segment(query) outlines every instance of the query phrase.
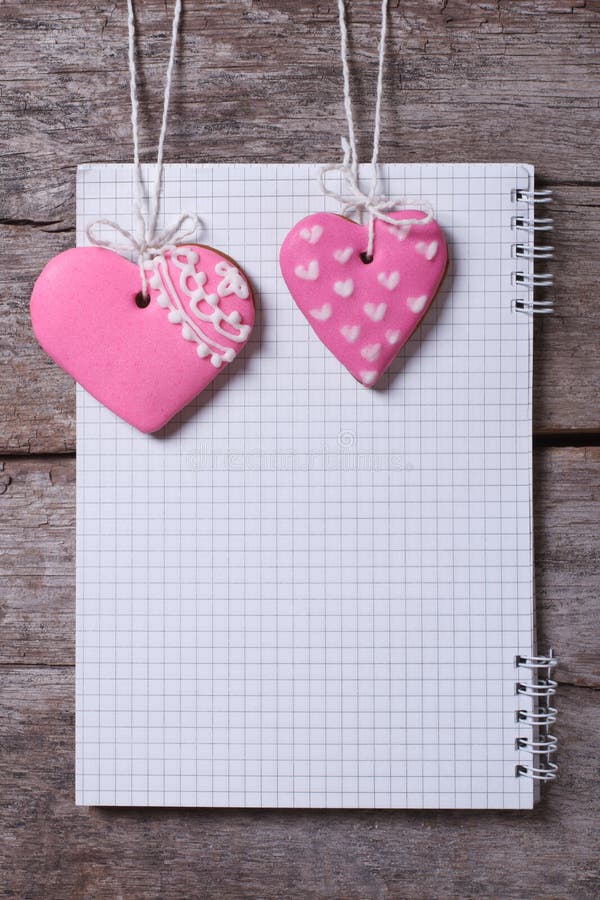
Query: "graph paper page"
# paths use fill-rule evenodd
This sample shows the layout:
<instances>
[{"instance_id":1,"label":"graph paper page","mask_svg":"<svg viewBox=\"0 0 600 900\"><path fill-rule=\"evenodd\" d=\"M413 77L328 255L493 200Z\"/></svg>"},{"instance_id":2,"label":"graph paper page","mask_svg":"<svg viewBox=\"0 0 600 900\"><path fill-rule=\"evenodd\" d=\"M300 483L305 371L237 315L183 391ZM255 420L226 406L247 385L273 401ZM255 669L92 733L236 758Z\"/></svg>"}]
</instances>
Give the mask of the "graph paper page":
<instances>
[{"instance_id":1,"label":"graph paper page","mask_svg":"<svg viewBox=\"0 0 600 900\"><path fill-rule=\"evenodd\" d=\"M246 350L158 436L139 433L77 388L77 803L84 804L184 806L518 808L533 805L531 781L516 777L515 654L531 654L533 639L531 520L531 319L513 308L519 292L511 274L525 265L513 258L514 188L530 188L532 170L516 165L383 165L382 187L392 196L418 197L431 203L448 240L451 268L426 319L373 391L360 386L317 339L289 295L278 268L278 249L291 226L306 214L339 208L319 192L317 165L187 165L166 167L162 221L169 224L181 211L198 211L206 225L201 241L232 255L254 284L258 319ZM106 165L78 169L78 243L85 244L85 226L100 216L132 229L133 175L130 166Z\"/></svg>"}]
</instances>

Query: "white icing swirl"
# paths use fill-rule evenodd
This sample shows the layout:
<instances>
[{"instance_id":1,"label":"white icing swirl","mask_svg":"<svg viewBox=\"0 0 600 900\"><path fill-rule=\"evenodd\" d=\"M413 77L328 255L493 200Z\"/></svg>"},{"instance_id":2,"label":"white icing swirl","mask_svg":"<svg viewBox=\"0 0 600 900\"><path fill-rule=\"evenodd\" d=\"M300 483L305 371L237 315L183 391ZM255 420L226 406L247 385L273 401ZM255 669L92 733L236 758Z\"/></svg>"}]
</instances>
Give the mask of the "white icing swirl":
<instances>
[{"instance_id":1,"label":"white icing swirl","mask_svg":"<svg viewBox=\"0 0 600 900\"><path fill-rule=\"evenodd\" d=\"M215 273L223 278L217 288L218 297L225 297L234 294L240 299L247 299L249 295L249 289L247 281L236 267L224 260L216 264L215 269Z\"/></svg>"},{"instance_id":2,"label":"white icing swirl","mask_svg":"<svg viewBox=\"0 0 600 900\"><path fill-rule=\"evenodd\" d=\"M155 257L149 264L149 286L158 292L156 300L159 306L168 310L168 321L180 326L183 339L187 341L195 341L197 345L196 351L200 358L210 357L211 364L217 368L235 359L236 351L232 348L223 346L204 330L187 312L179 296L184 295L189 299L190 308L197 320L211 324L215 331L234 342L241 343L246 341L251 329L251 325L243 324L238 309L226 315L219 307L219 295L205 293L204 286L208 280L206 272L197 268L200 258L198 253L190 247L183 247L171 251L171 261L180 272L179 283L179 292L175 290L164 254ZM223 276L223 280L217 289L227 291L220 296L227 296L234 292L241 300L249 296L248 284L236 268L223 261L215 265L215 273ZM211 311L206 312L199 308L201 302ZM222 327L221 322L227 323L228 329Z\"/></svg>"}]
</instances>

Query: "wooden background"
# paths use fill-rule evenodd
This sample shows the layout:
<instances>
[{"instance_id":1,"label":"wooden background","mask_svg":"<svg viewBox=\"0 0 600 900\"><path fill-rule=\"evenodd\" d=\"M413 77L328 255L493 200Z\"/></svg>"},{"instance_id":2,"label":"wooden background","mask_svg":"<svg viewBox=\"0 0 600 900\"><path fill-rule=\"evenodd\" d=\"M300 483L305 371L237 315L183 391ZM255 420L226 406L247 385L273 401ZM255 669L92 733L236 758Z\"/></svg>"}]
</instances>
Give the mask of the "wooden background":
<instances>
[{"instance_id":1,"label":"wooden background","mask_svg":"<svg viewBox=\"0 0 600 900\"><path fill-rule=\"evenodd\" d=\"M32 338L27 303L34 277L50 257L73 244L75 167L80 162L130 161L125 0L0 0L0 305L0 511L0 889L8 897L363 898L591 898L600 895L598 741L600 730L600 676L597 620L600 433L598 342L600 319L600 181L597 168L600 139L600 1L586 0L391 0L382 160L387 161L528 161L555 192L556 316L535 324L535 514L540 647L553 646L560 658L559 778L532 813L207 811L86 809L74 807L74 391L72 381L45 357ZM343 126L335 3L315 0L186 0L168 146L168 161L299 161L336 159ZM143 147L147 160L155 145L172 2L138 0L143 68ZM371 120L366 112L375 85L378 0L351 0L352 43L362 149L368 151Z\"/></svg>"}]
</instances>

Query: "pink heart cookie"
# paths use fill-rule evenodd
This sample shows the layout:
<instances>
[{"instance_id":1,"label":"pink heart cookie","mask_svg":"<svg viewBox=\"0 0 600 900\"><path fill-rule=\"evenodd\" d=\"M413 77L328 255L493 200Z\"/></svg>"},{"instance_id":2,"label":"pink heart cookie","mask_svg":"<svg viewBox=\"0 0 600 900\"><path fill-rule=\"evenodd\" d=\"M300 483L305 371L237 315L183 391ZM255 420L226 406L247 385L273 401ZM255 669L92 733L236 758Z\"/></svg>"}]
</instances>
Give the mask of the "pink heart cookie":
<instances>
[{"instance_id":1,"label":"pink heart cookie","mask_svg":"<svg viewBox=\"0 0 600 900\"><path fill-rule=\"evenodd\" d=\"M313 214L300 221L287 235L280 252L280 263L283 276L295 302L322 341L359 382L368 387L373 386L409 338L429 308L442 281L447 265L447 248L442 230L434 220L424 225L402 225L402 219L425 217L424 213L413 210L403 210L389 214L399 222L397 226L375 219L374 259L366 264L361 257L367 245L367 228L339 215L328 213Z\"/></svg>"},{"instance_id":2,"label":"pink heart cookie","mask_svg":"<svg viewBox=\"0 0 600 900\"><path fill-rule=\"evenodd\" d=\"M50 260L36 281L31 298L31 315L34 331L43 349L101 403L146 434L159 429L200 392L235 358L247 341L254 321L254 304L249 282L231 259L210 248L188 244L166 252L147 263L150 304L141 309L141 279L138 267L113 251L95 247L71 249Z\"/></svg>"}]
</instances>

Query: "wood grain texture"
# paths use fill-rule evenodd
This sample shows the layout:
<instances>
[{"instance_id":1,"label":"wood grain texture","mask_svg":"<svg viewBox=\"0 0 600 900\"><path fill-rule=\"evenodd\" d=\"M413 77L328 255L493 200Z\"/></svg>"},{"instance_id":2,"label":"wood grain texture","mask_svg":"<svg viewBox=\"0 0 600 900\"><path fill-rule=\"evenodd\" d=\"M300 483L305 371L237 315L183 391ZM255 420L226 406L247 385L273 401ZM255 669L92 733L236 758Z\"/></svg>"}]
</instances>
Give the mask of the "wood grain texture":
<instances>
[{"instance_id":1,"label":"wood grain texture","mask_svg":"<svg viewBox=\"0 0 600 900\"><path fill-rule=\"evenodd\" d=\"M589 184L596 170L595 142L589 139L598 120L599 81L597 47L600 24L598 1L527 0L473 3L469 0L404 0L391 4L388 69L385 81L385 128L382 137L384 158L411 161L532 159L551 182ZM343 126L336 3L307 0L214 0L210 3L186 3L169 130L169 156L172 161L208 160L287 161L337 158ZM2 181L6 217L73 223L73 167L80 162L126 160L131 156L126 50L127 36L123 3L39 0L35 3L5 0L2 7L5 38L3 120L20 121L20 129L7 131ZM167 54L171 7L162 0L138 0L139 40L142 56L143 149L153 155L160 118L160 93ZM371 99L376 75L378 0L349 4L358 116L363 153L368 153L372 123Z\"/></svg>"},{"instance_id":2,"label":"wood grain texture","mask_svg":"<svg viewBox=\"0 0 600 900\"><path fill-rule=\"evenodd\" d=\"M562 777L546 791L541 805L531 812L311 811L210 810L75 808L73 800L73 669L4 669L1 686L0 741L3 748L0 789L3 801L0 811L0 862L5 896L50 900L68 898L200 898L222 900L249 898L300 900L377 900L388 898L472 898L593 900L600 890L598 869L600 797L595 739L600 727L600 693L588 689L565 687L561 691L558 731Z\"/></svg>"},{"instance_id":3,"label":"wood grain texture","mask_svg":"<svg viewBox=\"0 0 600 900\"><path fill-rule=\"evenodd\" d=\"M0 612L0 663L20 663L30 665L72 665L74 660L75 618L75 577L75 459L67 457L46 459L22 458L0 464Z\"/></svg>"},{"instance_id":4,"label":"wood grain texture","mask_svg":"<svg viewBox=\"0 0 600 900\"><path fill-rule=\"evenodd\" d=\"M0 332L0 371L2 375L2 387L0 391L0 453L56 453L73 452L75 447L75 383L40 348L33 334L29 314L29 296L39 269L53 256L71 246L74 240L71 233L54 233L38 228L0 225L0 308L4 325Z\"/></svg>"},{"instance_id":5,"label":"wood grain texture","mask_svg":"<svg viewBox=\"0 0 600 900\"><path fill-rule=\"evenodd\" d=\"M544 653L551 647L561 659L559 678L562 682L600 687L600 634L597 627L598 575L600 568L600 549L598 543L600 528L600 447L582 448L546 448L536 453L534 464L534 521L537 622L539 646Z\"/></svg>"},{"instance_id":6,"label":"wood grain texture","mask_svg":"<svg viewBox=\"0 0 600 900\"><path fill-rule=\"evenodd\" d=\"M552 645L560 658L559 723L561 777L533 813L196 811L87 809L74 807L74 393L72 382L41 352L31 333L27 305L32 283L46 261L74 243L76 164L127 160L131 158L127 76L125 4L116 0L1 0L0 123L0 454L10 454L0 471L0 882L4 897L50 898L180 897L357 900L409 898L596 898L600 893L598 820L600 799L596 742L600 725L600 675L597 616L600 447L540 447L535 460L536 578L540 648ZM382 150L383 161L531 161L541 182L555 188L556 316L535 324L534 430L540 435L600 433L598 364L600 189L596 162L600 117L600 0L392 0ZM176 72L167 157L172 162L335 160L343 127L335 4L332 0L213 0L185 4L181 56ZM171 5L163 0L136 0L142 51L142 150L151 160L159 127L159 93L166 61ZM379 0L351 0L354 85L361 149L368 155L376 59L373 37Z\"/></svg>"},{"instance_id":7,"label":"wood grain texture","mask_svg":"<svg viewBox=\"0 0 600 900\"><path fill-rule=\"evenodd\" d=\"M16 458L6 461L0 471L0 577L6 584L1 608L3 641L0 645L0 664L63 665L74 662L74 583L75 459L60 456L46 459ZM552 646L562 661L558 678L567 683L600 687L600 636L596 630L597 578L600 553L596 539L600 525L600 496L593 486L600 482L600 447L590 448L543 448L536 454L534 515L536 523L537 592L540 648Z\"/></svg>"},{"instance_id":8,"label":"wood grain texture","mask_svg":"<svg viewBox=\"0 0 600 900\"><path fill-rule=\"evenodd\" d=\"M391 4L389 57L385 83L384 161L502 161L520 159L535 163L541 182L555 186L557 316L538 325L536 337L535 426L537 433L600 430L596 336L599 323L600 256L594 248L600 225L600 187L596 172L596 139L600 129L600 3L595 0L504 0L474 3L468 0L404 0ZM61 452L74 446L74 395L71 380L48 361L35 342L29 326L27 301L35 276L50 257L74 242L75 168L81 162L131 160L124 3L65 0L4 0L1 7L4 38L0 121L0 302L4 326L0 335L0 366L14 372L11 390L0 392L0 453ZM185 5L180 57L175 79L168 147L169 161L299 161L336 159L343 125L336 4L294 0L214 0L210 3ZM160 92L168 48L169 6L162 0L137 0L142 52L142 150L151 159L159 126ZM368 155L372 121L371 100L377 68L373 32L379 17L377 1L351 3L354 84L361 148Z\"/></svg>"}]
</instances>

